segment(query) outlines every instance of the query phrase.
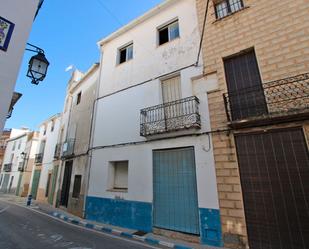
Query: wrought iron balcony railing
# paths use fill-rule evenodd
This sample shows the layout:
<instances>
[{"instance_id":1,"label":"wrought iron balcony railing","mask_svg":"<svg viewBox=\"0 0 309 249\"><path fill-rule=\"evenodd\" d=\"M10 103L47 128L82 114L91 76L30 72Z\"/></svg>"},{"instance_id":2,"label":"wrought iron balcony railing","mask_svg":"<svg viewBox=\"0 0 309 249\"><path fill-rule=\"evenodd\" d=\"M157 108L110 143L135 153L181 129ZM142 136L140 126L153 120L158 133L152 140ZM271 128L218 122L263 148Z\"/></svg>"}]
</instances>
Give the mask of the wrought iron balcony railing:
<instances>
[{"instance_id":1,"label":"wrought iron balcony railing","mask_svg":"<svg viewBox=\"0 0 309 249\"><path fill-rule=\"evenodd\" d=\"M243 89L239 91L223 94L227 116L230 122L245 120L255 120L268 119L294 115L299 116L303 114L309 113L309 73L299 75L266 83L265 83L260 86Z\"/></svg>"},{"instance_id":2,"label":"wrought iron balcony railing","mask_svg":"<svg viewBox=\"0 0 309 249\"><path fill-rule=\"evenodd\" d=\"M60 143L56 145L54 154L54 158L55 160L60 159L61 155L61 149L62 145L61 147L62 144Z\"/></svg>"},{"instance_id":3,"label":"wrought iron balcony railing","mask_svg":"<svg viewBox=\"0 0 309 249\"><path fill-rule=\"evenodd\" d=\"M41 164L43 160L43 153L39 153L35 155L35 163L37 164Z\"/></svg>"},{"instance_id":4,"label":"wrought iron balcony railing","mask_svg":"<svg viewBox=\"0 0 309 249\"><path fill-rule=\"evenodd\" d=\"M11 172L12 168L12 163L6 163L8 164L4 164L3 169L4 172Z\"/></svg>"},{"instance_id":5,"label":"wrought iron balcony railing","mask_svg":"<svg viewBox=\"0 0 309 249\"><path fill-rule=\"evenodd\" d=\"M62 147L62 156L63 158L67 158L72 156L74 155L75 139L67 139L64 143Z\"/></svg>"},{"instance_id":6,"label":"wrought iron balcony railing","mask_svg":"<svg viewBox=\"0 0 309 249\"><path fill-rule=\"evenodd\" d=\"M140 125L140 136L147 136L169 132L187 129L194 128L201 129L201 124L199 110L199 100L196 96L186 98L167 103L162 104L151 107L146 108L141 110L140 115L141 122Z\"/></svg>"}]
</instances>

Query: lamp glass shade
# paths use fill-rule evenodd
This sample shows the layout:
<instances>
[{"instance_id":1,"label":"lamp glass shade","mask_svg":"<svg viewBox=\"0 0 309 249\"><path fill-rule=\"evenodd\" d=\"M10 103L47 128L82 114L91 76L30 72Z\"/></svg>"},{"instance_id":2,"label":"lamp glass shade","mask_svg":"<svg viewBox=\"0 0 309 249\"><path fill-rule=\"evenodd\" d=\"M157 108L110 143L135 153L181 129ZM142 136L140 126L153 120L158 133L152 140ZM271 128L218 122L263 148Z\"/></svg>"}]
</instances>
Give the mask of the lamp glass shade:
<instances>
[{"instance_id":1,"label":"lamp glass shade","mask_svg":"<svg viewBox=\"0 0 309 249\"><path fill-rule=\"evenodd\" d=\"M39 81L43 81L47 73L47 68L48 70L49 63L44 54L39 52L39 53L31 58L29 62L27 76L31 78L33 84L38 84Z\"/></svg>"}]
</instances>

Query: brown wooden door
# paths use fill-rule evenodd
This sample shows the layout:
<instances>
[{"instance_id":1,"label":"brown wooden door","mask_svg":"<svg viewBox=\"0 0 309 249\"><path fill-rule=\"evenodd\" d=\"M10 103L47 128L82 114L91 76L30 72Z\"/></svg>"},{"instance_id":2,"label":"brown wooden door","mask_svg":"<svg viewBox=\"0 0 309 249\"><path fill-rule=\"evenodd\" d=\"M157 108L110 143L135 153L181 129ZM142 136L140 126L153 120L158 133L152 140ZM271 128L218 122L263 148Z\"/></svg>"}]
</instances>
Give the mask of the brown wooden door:
<instances>
[{"instance_id":1,"label":"brown wooden door","mask_svg":"<svg viewBox=\"0 0 309 249\"><path fill-rule=\"evenodd\" d=\"M266 103L259 70L254 50L235 56L225 59L224 62L227 85L232 118L234 120L239 120L255 116L259 116L267 113L267 107Z\"/></svg>"},{"instance_id":2,"label":"brown wooden door","mask_svg":"<svg viewBox=\"0 0 309 249\"><path fill-rule=\"evenodd\" d=\"M302 129L289 129L285 130L253 134L239 135L235 136L240 172L247 226L250 249L302 249L309 248L309 155Z\"/></svg>"}]
</instances>

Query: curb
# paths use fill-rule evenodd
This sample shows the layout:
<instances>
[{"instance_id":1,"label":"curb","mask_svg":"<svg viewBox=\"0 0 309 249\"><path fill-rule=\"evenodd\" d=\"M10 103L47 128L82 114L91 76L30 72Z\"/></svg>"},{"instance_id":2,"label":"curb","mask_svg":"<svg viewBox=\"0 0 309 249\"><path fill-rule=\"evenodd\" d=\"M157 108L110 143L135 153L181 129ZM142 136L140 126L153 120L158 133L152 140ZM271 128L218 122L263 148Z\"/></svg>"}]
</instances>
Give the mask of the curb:
<instances>
[{"instance_id":1,"label":"curb","mask_svg":"<svg viewBox=\"0 0 309 249\"><path fill-rule=\"evenodd\" d=\"M169 248L180 249L194 249L194 248L183 245L173 243L159 240L156 239L151 237L134 235L133 233L125 232L116 229L112 229L108 227L105 227L101 225L97 225L81 220L69 217L57 212L52 212L51 215L64 221L69 222L73 224L85 227L89 229L91 229L120 236L127 238L133 239L144 242L151 245L161 245Z\"/></svg>"}]
</instances>

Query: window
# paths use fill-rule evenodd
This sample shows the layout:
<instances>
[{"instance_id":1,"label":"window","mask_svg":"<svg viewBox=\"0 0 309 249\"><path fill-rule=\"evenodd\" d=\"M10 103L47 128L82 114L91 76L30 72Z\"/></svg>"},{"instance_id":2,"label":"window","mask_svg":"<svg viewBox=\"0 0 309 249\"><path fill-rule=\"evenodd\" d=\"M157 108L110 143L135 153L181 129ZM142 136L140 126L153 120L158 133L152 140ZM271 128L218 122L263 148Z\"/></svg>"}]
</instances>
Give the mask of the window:
<instances>
[{"instance_id":1,"label":"window","mask_svg":"<svg viewBox=\"0 0 309 249\"><path fill-rule=\"evenodd\" d=\"M112 162L111 165L111 173L112 173L111 177L112 183L111 181L111 186L112 190L121 191L127 191L128 187L128 161L119 161L115 162Z\"/></svg>"},{"instance_id":2,"label":"window","mask_svg":"<svg viewBox=\"0 0 309 249\"><path fill-rule=\"evenodd\" d=\"M159 45L161 45L173 40L179 37L180 35L179 29L179 25L178 20L177 20L163 27L158 29L159 43Z\"/></svg>"},{"instance_id":3,"label":"window","mask_svg":"<svg viewBox=\"0 0 309 249\"><path fill-rule=\"evenodd\" d=\"M12 150L14 151L16 146L16 141L14 141Z\"/></svg>"},{"instance_id":4,"label":"window","mask_svg":"<svg viewBox=\"0 0 309 249\"><path fill-rule=\"evenodd\" d=\"M133 59L133 45L131 42L131 44L119 49L118 56L118 64L121 64L132 59Z\"/></svg>"},{"instance_id":5,"label":"window","mask_svg":"<svg viewBox=\"0 0 309 249\"><path fill-rule=\"evenodd\" d=\"M73 190L72 197L75 198L79 198L80 195L81 183L82 176L80 175L75 175Z\"/></svg>"},{"instance_id":6,"label":"window","mask_svg":"<svg viewBox=\"0 0 309 249\"><path fill-rule=\"evenodd\" d=\"M79 92L77 95L76 105L77 105L81 102L81 98L82 92Z\"/></svg>"},{"instance_id":7,"label":"window","mask_svg":"<svg viewBox=\"0 0 309 249\"><path fill-rule=\"evenodd\" d=\"M46 129L47 131L46 127L47 126L44 126L43 135L46 135Z\"/></svg>"},{"instance_id":8,"label":"window","mask_svg":"<svg viewBox=\"0 0 309 249\"><path fill-rule=\"evenodd\" d=\"M22 142L23 141L19 140L18 149L22 148L21 147L21 144Z\"/></svg>"},{"instance_id":9,"label":"window","mask_svg":"<svg viewBox=\"0 0 309 249\"><path fill-rule=\"evenodd\" d=\"M220 1L216 4L215 5L216 18L219 19L224 17L232 13L236 12L240 10L244 7L243 2L242 0L222 0L224 1Z\"/></svg>"},{"instance_id":10,"label":"window","mask_svg":"<svg viewBox=\"0 0 309 249\"><path fill-rule=\"evenodd\" d=\"M51 132L55 131L54 130L54 124L55 126L54 121L52 121L51 124Z\"/></svg>"},{"instance_id":11,"label":"window","mask_svg":"<svg viewBox=\"0 0 309 249\"><path fill-rule=\"evenodd\" d=\"M39 151L40 154L44 154L46 142L45 140L42 140L40 144Z\"/></svg>"}]
</instances>

